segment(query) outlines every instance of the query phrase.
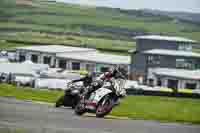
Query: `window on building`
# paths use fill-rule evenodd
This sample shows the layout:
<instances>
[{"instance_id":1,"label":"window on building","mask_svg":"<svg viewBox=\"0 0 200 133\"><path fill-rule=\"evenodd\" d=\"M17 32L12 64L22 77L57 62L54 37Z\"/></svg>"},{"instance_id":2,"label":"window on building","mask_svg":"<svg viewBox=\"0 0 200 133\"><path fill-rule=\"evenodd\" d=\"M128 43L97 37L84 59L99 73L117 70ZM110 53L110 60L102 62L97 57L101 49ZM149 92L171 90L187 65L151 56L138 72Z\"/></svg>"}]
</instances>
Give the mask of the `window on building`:
<instances>
[{"instance_id":1,"label":"window on building","mask_svg":"<svg viewBox=\"0 0 200 133\"><path fill-rule=\"evenodd\" d=\"M20 55L19 58L19 62L24 62L26 58L25 55Z\"/></svg>"},{"instance_id":2,"label":"window on building","mask_svg":"<svg viewBox=\"0 0 200 133\"><path fill-rule=\"evenodd\" d=\"M188 89L192 89L192 90L196 89L197 84L195 83L186 83L185 88Z\"/></svg>"},{"instance_id":3,"label":"window on building","mask_svg":"<svg viewBox=\"0 0 200 133\"><path fill-rule=\"evenodd\" d=\"M160 78L158 78L157 81L157 86L162 86L162 82Z\"/></svg>"},{"instance_id":4,"label":"window on building","mask_svg":"<svg viewBox=\"0 0 200 133\"><path fill-rule=\"evenodd\" d=\"M179 44L178 50L185 51L192 51L192 45L188 44Z\"/></svg>"},{"instance_id":5,"label":"window on building","mask_svg":"<svg viewBox=\"0 0 200 133\"><path fill-rule=\"evenodd\" d=\"M184 66L185 60L183 59L176 59L176 67L179 68L184 68Z\"/></svg>"},{"instance_id":6,"label":"window on building","mask_svg":"<svg viewBox=\"0 0 200 133\"><path fill-rule=\"evenodd\" d=\"M187 59L176 59L176 68L187 69L195 69L195 63L192 62L194 61Z\"/></svg>"},{"instance_id":7,"label":"window on building","mask_svg":"<svg viewBox=\"0 0 200 133\"><path fill-rule=\"evenodd\" d=\"M52 68L56 67L56 57L55 59L54 57L53 62L51 66Z\"/></svg>"},{"instance_id":8,"label":"window on building","mask_svg":"<svg viewBox=\"0 0 200 133\"><path fill-rule=\"evenodd\" d=\"M154 79L149 79L149 86L153 87L154 85Z\"/></svg>"},{"instance_id":9,"label":"window on building","mask_svg":"<svg viewBox=\"0 0 200 133\"><path fill-rule=\"evenodd\" d=\"M149 65L152 61L153 62L154 59L153 56L148 56L148 60L147 58Z\"/></svg>"},{"instance_id":10,"label":"window on building","mask_svg":"<svg viewBox=\"0 0 200 133\"><path fill-rule=\"evenodd\" d=\"M95 70L95 65L93 64L86 64L86 70L90 72L94 72Z\"/></svg>"},{"instance_id":11,"label":"window on building","mask_svg":"<svg viewBox=\"0 0 200 133\"><path fill-rule=\"evenodd\" d=\"M31 61L35 63L38 63L38 55L32 55L31 57Z\"/></svg>"},{"instance_id":12,"label":"window on building","mask_svg":"<svg viewBox=\"0 0 200 133\"><path fill-rule=\"evenodd\" d=\"M104 72L102 73L107 72L109 71L109 67L101 67L101 72Z\"/></svg>"},{"instance_id":13,"label":"window on building","mask_svg":"<svg viewBox=\"0 0 200 133\"><path fill-rule=\"evenodd\" d=\"M64 69L66 69L66 60L61 59L60 61L59 59L59 65L58 63L59 66L57 67Z\"/></svg>"},{"instance_id":14,"label":"window on building","mask_svg":"<svg viewBox=\"0 0 200 133\"><path fill-rule=\"evenodd\" d=\"M72 70L80 70L80 62L72 62Z\"/></svg>"},{"instance_id":15,"label":"window on building","mask_svg":"<svg viewBox=\"0 0 200 133\"><path fill-rule=\"evenodd\" d=\"M192 60L193 70L195 70L200 69L200 60L198 59L194 59Z\"/></svg>"},{"instance_id":16,"label":"window on building","mask_svg":"<svg viewBox=\"0 0 200 133\"><path fill-rule=\"evenodd\" d=\"M160 63L161 56L155 55L151 55L147 57L149 58L147 59L148 63L148 64L153 65L159 65Z\"/></svg>"},{"instance_id":17,"label":"window on building","mask_svg":"<svg viewBox=\"0 0 200 133\"><path fill-rule=\"evenodd\" d=\"M47 56L44 56L43 59L43 63L45 64L49 64L50 66L51 62L51 57Z\"/></svg>"},{"instance_id":18,"label":"window on building","mask_svg":"<svg viewBox=\"0 0 200 133\"><path fill-rule=\"evenodd\" d=\"M168 79L168 88L174 89L178 89L178 82L180 81L176 80Z\"/></svg>"}]
</instances>

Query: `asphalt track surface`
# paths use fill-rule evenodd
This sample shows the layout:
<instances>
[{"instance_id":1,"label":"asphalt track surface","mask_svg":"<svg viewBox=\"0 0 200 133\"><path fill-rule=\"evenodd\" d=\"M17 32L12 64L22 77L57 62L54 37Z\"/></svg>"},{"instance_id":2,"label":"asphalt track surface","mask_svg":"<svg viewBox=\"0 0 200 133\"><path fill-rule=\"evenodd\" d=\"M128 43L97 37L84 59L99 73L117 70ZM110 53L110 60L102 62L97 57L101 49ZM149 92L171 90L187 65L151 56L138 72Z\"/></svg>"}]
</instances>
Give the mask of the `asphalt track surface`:
<instances>
[{"instance_id":1,"label":"asphalt track surface","mask_svg":"<svg viewBox=\"0 0 200 133\"><path fill-rule=\"evenodd\" d=\"M22 101L11 98L0 97L0 133L200 133L200 125L183 124L171 123L161 123L153 121L135 120L124 120L100 119L88 117L81 117L74 115L73 110L64 108L57 109L49 105L40 104L34 103L27 101Z\"/></svg>"}]
</instances>

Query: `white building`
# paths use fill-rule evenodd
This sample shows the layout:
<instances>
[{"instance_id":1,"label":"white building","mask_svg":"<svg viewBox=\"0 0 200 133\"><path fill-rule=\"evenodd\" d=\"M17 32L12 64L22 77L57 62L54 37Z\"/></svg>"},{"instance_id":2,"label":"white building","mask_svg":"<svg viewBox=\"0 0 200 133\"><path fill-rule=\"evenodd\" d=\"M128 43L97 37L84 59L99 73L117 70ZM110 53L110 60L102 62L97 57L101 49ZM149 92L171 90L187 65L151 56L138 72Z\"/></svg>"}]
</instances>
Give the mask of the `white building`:
<instances>
[{"instance_id":1,"label":"white building","mask_svg":"<svg viewBox=\"0 0 200 133\"><path fill-rule=\"evenodd\" d=\"M45 70L48 70L49 68L49 66L44 64L35 64L31 62L27 61L26 62L20 63L0 63L0 73L4 73L7 74L11 73L15 75L22 76L28 76L32 77L36 76L41 72Z\"/></svg>"},{"instance_id":2,"label":"white building","mask_svg":"<svg viewBox=\"0 0 200 133\"><path fill-rule=\"evenodd\" d=\"M63 68L63 69L72 70L81 70L81 69L95 72L98 71L103 71L107 69L108 67L120 65L126 67L124 68L129 69L130 60L129 56L121 56L108 54L104 54L99 52L95 49L87 48L74 47L57 45L39 45L41 46L36 46L20 47L16 49L16 55L17 61L22 62L26 60L30 60L35 63L48 64L52 67Z\"/></svg>"},{"instance_id":3,"label":"white building","mask_svg":"<svg viewBox=\"0 0 200 133\"><path fill-rule=\"evenodd\" d=\"M95 72L99 72L106 71L109 67L116 66L122 66L128 70L129 69L130 59L128 56L122 56L107 54L101 53L96 51L94 52L87 52L79 54L77 53L65 53L57 54L57 60L59 63L61 65L56 67L61 67L65 68L69 70L79 70L81 69L90 71ZM62 65L61 63L62 61Z\"/></svg>"},{"instance_id":4,"label":"white building","mask_svg":"<svg viewBox=\"0 0 200 133\"><path fill-rule=\"evenodd\" d=\"M49 66L44 64L35 64L29 61L25 61L27 62L19 63L0 63L0 74L2 77L0 78L3 78L2 81L7 81L9 77L9 74L13 74L11 75L15 77L15 79L9 79L17 83L24 84L24 85L34 83L32 82L36 79L35 78L39 77L40 72L44 71L49 69Z\"/></svg>"},{"instance_id":5,"label":"white building","mask_svg":"<svg viewBox=\"0 0 200 133\"><path fill-rule=\"evenodd\" d=\"M19 47L16 49L16 53L17 61L22 62L26 60L30 60L35 63L48 64L52 67L54 67L56 64L56 54L61 53L71 53L75 52L79 53L86 52L96 51L95 49L81 48L76 47L72 47L57 45L40 45L38 46L33 46L23 47Z\"/></svg>"},{"instance_id":6,"label":"white building","mask_svg":"<svg viewBox=\"0 0 200 133\"><path fill-rule=\"evenodd\" d=\"M149 85L154 86L160 86L168 88L181 89L191 89L195 90L196 89L200 89L200 70L189 70L181 69L163 68L150 68L148 71L148 81L147 81Z\"/></svg>"}]
</instances>

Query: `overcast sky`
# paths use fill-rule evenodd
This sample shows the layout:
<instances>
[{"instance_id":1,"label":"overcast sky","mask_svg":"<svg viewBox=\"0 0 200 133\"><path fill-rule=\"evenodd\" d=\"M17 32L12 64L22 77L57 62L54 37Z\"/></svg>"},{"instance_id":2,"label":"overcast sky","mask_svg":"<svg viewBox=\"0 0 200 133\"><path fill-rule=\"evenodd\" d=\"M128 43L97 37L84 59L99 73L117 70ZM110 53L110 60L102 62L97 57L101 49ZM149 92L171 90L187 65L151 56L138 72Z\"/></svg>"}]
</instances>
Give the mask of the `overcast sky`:
<instances>
[{"instance_id":1,"label":"overcast sky","mask_svg":"<svg viewBox=\"0 0 200 133\"><path fill-rule=\"evenodd\" d=\"M151 9L156 9L170 11L183 11L192 12L196 12L200 13L200 0L55 0L58 1L67 2L71 3L88 5L101 6L106 6L118 8L131 9L142 9L146 8Z\"/></svg>"}]
</instances>

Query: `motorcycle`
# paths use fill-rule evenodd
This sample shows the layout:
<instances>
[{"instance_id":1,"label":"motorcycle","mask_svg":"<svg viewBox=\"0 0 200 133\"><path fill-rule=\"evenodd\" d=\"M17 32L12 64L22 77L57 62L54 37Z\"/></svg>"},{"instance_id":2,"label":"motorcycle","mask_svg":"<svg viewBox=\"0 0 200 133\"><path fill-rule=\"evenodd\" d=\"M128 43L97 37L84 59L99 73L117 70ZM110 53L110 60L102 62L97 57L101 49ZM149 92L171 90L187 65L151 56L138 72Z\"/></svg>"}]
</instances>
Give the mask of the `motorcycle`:
<instances>
[{"instance_id":1,"label":"motorcycle","mask_svg":"<svg viewBox=\"0 0 200 133\"><path fill-rule=\"evenodd\" d=\"M83 86L79 86L73 83L68 83L67 85L67 89L65 90L65 94L59 98L56 102L55 107L58 107L56 108L63 106L68 107L72 107L73 110L79 102L80 100L80 96L84 91L84 90Z\"/></svg>"},{"instance_id":2,"label":"motorcycle","mask_svg":"<svg viewBox=\"0 0 200 133\"><path fill-rule=\"evenodd\" d=\"M85 113L86 112L92 113L96 113L96 117L103 117L112 111L113 107L115 106L118 99L125 96L125 90L123 89L125 84L125 79L119 78L117 79L113 78L112 80L104 82L103 86L95 91L90 94L89 98L85 98L84 94L80 101L75 108L75 112L77 115L81 115Z\"/></svg>"}]
</instances>

